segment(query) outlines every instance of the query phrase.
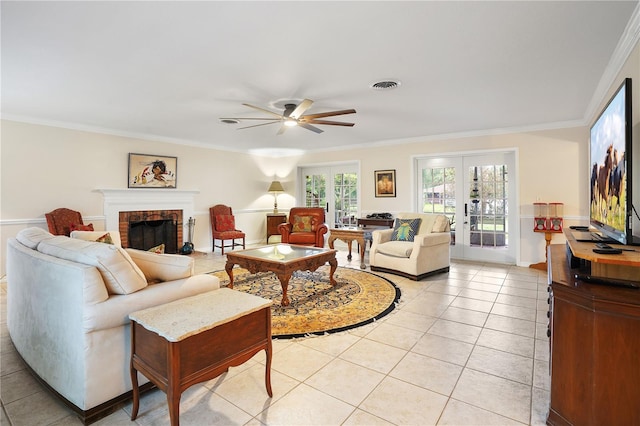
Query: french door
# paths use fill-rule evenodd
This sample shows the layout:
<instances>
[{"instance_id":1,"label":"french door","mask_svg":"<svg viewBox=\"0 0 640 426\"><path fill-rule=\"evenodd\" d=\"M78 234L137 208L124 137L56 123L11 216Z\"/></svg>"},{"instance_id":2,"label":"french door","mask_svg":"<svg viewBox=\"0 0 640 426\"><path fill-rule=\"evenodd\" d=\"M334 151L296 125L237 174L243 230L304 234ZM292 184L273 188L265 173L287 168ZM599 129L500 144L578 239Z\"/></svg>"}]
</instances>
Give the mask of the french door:
<instances>
[{"instance_id":1,"label":"french door","mask_svg":"<svg viewBox=\"0 0 640 426\"><path fill-rule=\"evenodd\" d=\"M417 160L418 186L417 203L418 209L425 212L445 214L451 222L452 236L451 257L459 259L516 264L516 258L518 227L516 189L515 153L510 151L454 156L425 157Z\"/></svg>"},{"instance_id":2,"label":"french door","mask_svg":"<svg viewBox=\"0 0 640 426\"><path fill-rule=\"evenodd\" d=\"M357 222L359 207L358 165L354 163L323 167L306 167L300 169L300 180L303 184L303 197L305 207L325 207L326 222L328 227L355 226Z\"/></svg>"}]
</instances>

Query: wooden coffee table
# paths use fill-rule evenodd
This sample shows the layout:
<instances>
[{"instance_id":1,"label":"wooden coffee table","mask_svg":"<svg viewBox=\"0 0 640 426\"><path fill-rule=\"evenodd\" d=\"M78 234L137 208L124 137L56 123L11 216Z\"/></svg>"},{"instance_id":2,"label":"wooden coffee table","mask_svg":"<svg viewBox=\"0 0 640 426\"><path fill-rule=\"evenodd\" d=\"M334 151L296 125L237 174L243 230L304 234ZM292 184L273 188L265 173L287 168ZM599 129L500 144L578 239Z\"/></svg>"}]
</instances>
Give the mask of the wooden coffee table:
<instances>
[{"instance_id":1,"label":"wooden coffee table","mask_svg":"<svg viewBox=\"0 0 640 426\"><path fill-rule=\"evenodd\" d=\"M330 230L330 235L328 239L328 245L332 250L334 247L334 240L339 239L346 242L348 246L348 254L347 259L352 260L351 250L352 252L352 242L355 241L359 244L360 259L361 261L360 268L365 270L366 266L364 261L366 244L365 237L366 232L363 228L353 227L346 227L342 228L334 228Z\"/></svg>"},{"instance_id":2,"label":"wooden coffee table","mask_svg":"<svg viewBox=\"0 0 640 426\"><path fill-rule=\"evenodd\" d=\"M235 264L246 269L253 274L260 272L274 272L280 281L282 289L282 306L288 306L290 302L287 295L288 283L294 271L303 270L313 271L329 262L330 268L330 282L334 287L337 283L333 276L337 267L336 250L296 245L278 244L259 248L228 252L225 269L230 279L229 288L233 288L233 268Z\"/></svg>"}]
</instances>

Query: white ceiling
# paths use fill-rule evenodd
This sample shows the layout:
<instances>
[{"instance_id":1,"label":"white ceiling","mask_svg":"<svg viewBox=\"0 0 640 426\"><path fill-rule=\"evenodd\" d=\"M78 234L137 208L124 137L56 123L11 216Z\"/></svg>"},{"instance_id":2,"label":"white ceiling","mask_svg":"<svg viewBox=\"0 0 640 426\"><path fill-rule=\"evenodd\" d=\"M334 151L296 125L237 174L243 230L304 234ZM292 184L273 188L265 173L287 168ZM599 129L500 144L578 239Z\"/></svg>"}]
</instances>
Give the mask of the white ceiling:
<instances>
[{"instance_id":1,"label":"white ceiling","mask_svg":"<svg viewBox=\"0 0 640 426\"><path fill-rule=\"evenodd\" d=\"M21 2L1 1L1 105L3 118L240 151L262 150L281 154L294 150L312 151L412 140L430 140L449 136L584 125L622 64L620 56L629 38L637 37L637 29L627 29L639 1L501 1L495 2L375 1L309 1L287 2L264 1L134 2ZM256 121L232 125L220 123L220 117L262 117L266 115L241 104L247 103L279 112L271 106L305 98L315 101L307 114L351 108L358 113L333 118L356 123L354 127L323 126L321 135L298 127L276 136L280 124L237 130ZM375 81L397 78L402 84L394 90L376 91L369 87Z\"/></svg>"}]
</instances>

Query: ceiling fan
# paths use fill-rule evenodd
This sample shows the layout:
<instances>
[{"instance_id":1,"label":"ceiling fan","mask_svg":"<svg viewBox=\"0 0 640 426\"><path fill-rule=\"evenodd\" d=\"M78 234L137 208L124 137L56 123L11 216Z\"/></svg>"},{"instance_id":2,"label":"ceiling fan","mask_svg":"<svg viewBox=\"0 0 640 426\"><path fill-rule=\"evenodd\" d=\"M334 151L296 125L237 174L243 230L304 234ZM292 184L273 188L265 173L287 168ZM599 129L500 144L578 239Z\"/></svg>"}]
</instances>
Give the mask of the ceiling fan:
<instances>
[{"instance_id":1,"label":"ceiling fan","mask_svg":"<svg viewBox=\"0 0 640 426\"><path fill-rule=\"evenodd\" d=\"M280 135L289 127L299 126L317 133L322 133L323 130L313 125L332 125L352 127L355 123L350 123L327 120L323 120L322 118L356 113L355 109L350 109L303 115L305 111L309 109L314 102L308 99L304 99L297 105L293 103L288 103L284 105L284 112L281 114L262 108L245 103L243 105L269 114L272 117L262 118L252 118L248 117L240 118L221 118L221 120L232 120L236 121L255 120L267 121L269 122L238 128L238 130L278 123L282 124L277 134Z\"/></svg>"}]
</instances>

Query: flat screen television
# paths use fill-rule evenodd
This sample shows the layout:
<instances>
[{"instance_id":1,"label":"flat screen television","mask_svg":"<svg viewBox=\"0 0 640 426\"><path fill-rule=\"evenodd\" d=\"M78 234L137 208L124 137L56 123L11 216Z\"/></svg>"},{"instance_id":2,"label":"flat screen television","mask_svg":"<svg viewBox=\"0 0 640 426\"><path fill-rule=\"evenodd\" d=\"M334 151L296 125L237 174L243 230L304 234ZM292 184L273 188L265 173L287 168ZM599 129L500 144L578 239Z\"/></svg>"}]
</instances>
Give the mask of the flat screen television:
<instances>
[{"instance_id":1,"label":"flat screen television","mask_svg":"<svg viewBox=\"0 0 640 426\"><path fill-rule=\"evenodd\" d=\"M615 92L590 129L590 225L602 234L608 241L627 245L640 244L640 238L633 236L632 229L632 157L632 83L630 78L626 78Z\"/></svg>"}]
</instances>

